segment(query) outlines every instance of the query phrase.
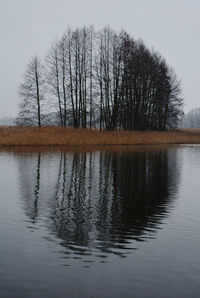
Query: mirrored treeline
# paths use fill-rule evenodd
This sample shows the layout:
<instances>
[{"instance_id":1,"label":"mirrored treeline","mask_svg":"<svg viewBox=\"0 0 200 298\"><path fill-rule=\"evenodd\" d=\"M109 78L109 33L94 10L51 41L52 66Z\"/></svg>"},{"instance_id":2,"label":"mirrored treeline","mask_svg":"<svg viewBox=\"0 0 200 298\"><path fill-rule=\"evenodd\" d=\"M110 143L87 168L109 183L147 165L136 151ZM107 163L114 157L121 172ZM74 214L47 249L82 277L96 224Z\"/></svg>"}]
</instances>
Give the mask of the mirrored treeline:
<instances>
[{"instance_id":1,"label":"mirrored treeline","mask_svg":"<svg viewBox=\"0 0 200 298\"><path fill-rule=\"evenodd\" d=\"M178 149L172 148L168 150L141 150L113 152L108 150L89 152L36 152L16 153L15 157L18 162L19 168L20 195L23 209L31 224L29 228L34 229L38 223L43 222L52 235L59 239L62 246L66 248L66 253L76 252L80 257L84 255L91 255L98 252L105 256L112 253L122 256L126 256L130 249L137 248L132 244L138 241L145 241L156 236L156 231L162 227L163 220L170 212L177 189L179 174L179 164L176 154Z\"/></svg>"}]
</instances>

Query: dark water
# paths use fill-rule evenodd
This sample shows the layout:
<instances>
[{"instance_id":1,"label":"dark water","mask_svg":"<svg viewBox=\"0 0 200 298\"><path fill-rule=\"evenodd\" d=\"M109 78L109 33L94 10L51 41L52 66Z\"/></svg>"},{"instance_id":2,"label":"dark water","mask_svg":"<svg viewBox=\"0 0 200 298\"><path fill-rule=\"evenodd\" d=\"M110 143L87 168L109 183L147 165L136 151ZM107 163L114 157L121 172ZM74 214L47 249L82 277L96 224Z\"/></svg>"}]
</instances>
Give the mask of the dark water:
<instances>
[{"instance_id":1,"label":"dark water","mask_svg":"<svg viewBox=\"0 0 200 298\"><path fill-rule=\"evenodd\" d=\"M0 297L49 297L106 297L110 298L127 297L200 297L200 146L188 146L186 147L166 148L120 147L100 149L88 149L65 151L42 150L36 149L4 151L0 152Z\"/></svg>"}]
</instances>

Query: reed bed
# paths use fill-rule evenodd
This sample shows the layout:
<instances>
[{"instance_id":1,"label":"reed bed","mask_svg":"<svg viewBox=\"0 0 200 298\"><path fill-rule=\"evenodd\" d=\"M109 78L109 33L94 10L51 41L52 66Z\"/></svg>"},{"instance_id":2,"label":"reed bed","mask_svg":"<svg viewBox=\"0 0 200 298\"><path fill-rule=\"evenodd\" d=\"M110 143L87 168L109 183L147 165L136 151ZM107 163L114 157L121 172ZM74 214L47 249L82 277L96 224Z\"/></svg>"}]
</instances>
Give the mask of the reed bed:
<instances>
[{"instance_id":1,"label":"reed bed","mask_svg":"<svg viewBox=\"0 0 200 298\"><path fill-rule=\"evenodd\" d=\"M196 129L182 129L171 131L162 132L152 131L147 131L143 132L139 131L112 131L112 132L96 130L82 129L54 127L43 127L39 128L35 127L16 127L0 127L0 147L4 146L8 147L13 146L55 146L78 145L137 145L182 144L200 144L200 130Z\"/></svg>"}]
</instances>

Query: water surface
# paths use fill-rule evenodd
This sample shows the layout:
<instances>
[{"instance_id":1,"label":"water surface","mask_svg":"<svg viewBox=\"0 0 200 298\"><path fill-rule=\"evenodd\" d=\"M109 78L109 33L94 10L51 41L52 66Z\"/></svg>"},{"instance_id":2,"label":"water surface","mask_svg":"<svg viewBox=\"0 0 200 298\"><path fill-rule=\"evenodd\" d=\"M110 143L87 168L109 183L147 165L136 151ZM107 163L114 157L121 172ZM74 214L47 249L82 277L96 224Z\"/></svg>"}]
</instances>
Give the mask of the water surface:
<instances>
[{"instance_id":1,"label":"water surface","mask_svg":"<svg viewBox=\"0 0 200 298\"><path fill-rule=\"evenodd\" d=\"M200 186L200 146L160 147L139 147L82 148L66 150L40 149L8 149L0 152L0 203L0 297L121 297L200 297L200 232L200 204L199 200Z\"/></svg>"}]
</instances>

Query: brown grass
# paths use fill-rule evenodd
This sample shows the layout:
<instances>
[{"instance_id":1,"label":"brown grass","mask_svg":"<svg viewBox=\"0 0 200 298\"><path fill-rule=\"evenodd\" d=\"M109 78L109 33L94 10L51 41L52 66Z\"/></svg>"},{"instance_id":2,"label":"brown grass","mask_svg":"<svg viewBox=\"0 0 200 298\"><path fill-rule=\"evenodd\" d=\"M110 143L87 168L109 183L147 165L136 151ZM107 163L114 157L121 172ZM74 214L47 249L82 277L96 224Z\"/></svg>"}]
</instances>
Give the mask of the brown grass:
<instances>
[{"instance_id":1,"label":"brown grass","mask_svg":"<svg viewBox=\"0 0 200 298\"><path fill-rule=\"evenodd\" d=\"M40 128L32 127L0 127L0 146L50 146L80 145L138 145L173 144L200 144L200 130L196 129L183 129L167 132L157 132L149 131L145 132L133 131L120 131L110 132L95 130L83 129L52 127L44 127Z\"/></svg>"}]
</instances>

